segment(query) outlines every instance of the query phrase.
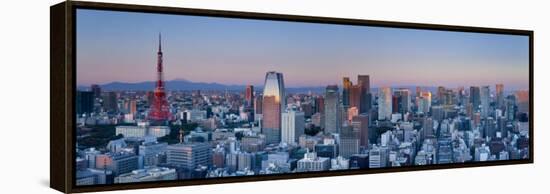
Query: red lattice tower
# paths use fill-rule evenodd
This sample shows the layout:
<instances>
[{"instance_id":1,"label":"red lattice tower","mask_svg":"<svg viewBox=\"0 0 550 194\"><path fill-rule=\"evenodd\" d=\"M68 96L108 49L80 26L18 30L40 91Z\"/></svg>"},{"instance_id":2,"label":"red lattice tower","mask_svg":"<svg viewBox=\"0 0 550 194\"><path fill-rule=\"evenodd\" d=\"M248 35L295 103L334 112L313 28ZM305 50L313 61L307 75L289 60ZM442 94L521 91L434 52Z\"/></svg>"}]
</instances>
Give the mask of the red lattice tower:
<instances>
[{"instance_id":1,"label":"red lattice tower","mask_svg":"<svg viewBox=\"0 0 550 194\"><path fill-rule=\"evenodd\" d=\"M166 96L163 78L163 54L161 48L161 36L159 33L159 45L157 63L157 77L156 86L154 92L154 97L153 102L151 105L151 109L149 115L149 120L157 122L163 122L167 121L171 119L171 115L169 109L168 100L167 102Z\"/></svg>"}]
</instances>

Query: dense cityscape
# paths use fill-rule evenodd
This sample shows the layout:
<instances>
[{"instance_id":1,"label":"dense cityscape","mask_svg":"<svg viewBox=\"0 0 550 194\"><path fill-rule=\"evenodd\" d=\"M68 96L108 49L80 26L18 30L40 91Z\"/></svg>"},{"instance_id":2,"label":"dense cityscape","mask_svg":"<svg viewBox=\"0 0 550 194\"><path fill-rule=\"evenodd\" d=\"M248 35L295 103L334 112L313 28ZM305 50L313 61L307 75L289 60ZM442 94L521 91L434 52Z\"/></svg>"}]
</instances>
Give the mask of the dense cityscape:
<instances>
[{"instance_id":1,"label":"dense cityscape","mask_svg":"<svg viewBox=\"0 0 550 194\"><path fill-rule=\"evenodd\" d=\"M76 97L77 146L75 162L76 172L76 186L91 185L208 178L339 170L361 169L525 159L529 158L529 90L506 90L504 84L496 83L492 86L487 85L454 87L432 86L396 87L392 86L371 88L371 79L377 79L376 75L367 75L367 71L336 80L339 84L322 86L324 91L288 91L285 87L284 72L266 70L264 84L260 86L249 85L239 90L167 90L163 75L163 53L159 39L156 68L157 77L154 86L147 90L108 90L97 84L78 90Z\"/></svg>"}]
</instances>

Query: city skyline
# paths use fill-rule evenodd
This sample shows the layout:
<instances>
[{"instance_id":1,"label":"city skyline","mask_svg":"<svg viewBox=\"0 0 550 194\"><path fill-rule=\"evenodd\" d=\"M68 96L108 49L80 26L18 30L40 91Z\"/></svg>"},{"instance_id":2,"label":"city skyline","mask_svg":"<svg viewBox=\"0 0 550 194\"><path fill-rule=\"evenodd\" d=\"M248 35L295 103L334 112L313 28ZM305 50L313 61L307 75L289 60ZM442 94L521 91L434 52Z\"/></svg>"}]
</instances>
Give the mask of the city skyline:
<instances>
[{"instance_id":1,"label":"city skyline","mask_svg":"<svg viewBox=\"0 0 550 194\"><path fill-rule=\"evenodd\" d=\"M530 105L529 90L510 91L516 79L522 79L520 72L510 72L499 58L512 59L507 56L498 56L499 60L483 57L475 60L498 63L502 69L474 62L460 66L422 67L401 63L391 66L347 65L334 65L333 59L348 61L361 60L360 47L348 41L349 50L338 50L340 39L323 48L332 52L316 57L308 57L285 64L297 64L293 69L274 69L268 66L257 66L252 62L229 66L235 58L213 54L220 48L188 51L193 54L202 54L212 51L206 58L192 62L179 61L196 58L192 56L173 54L184 49L184 44L164 39L166 33L159 33L155 40L155 49L146 54L134 50L138 48L147 50L149 46L106 43L103 39L109 39L117 36L94 34L95 42L78 41L88 46L107 46L113 50L105 49L112 57L97 56L89 50L78 48L84 56L110 61L89 70L86 62L77 61L77 79L102 75L104 80L149 79L150 83L140 85L139 91L132 85L119 83L117 90L96 80L87 88L78 88L75 97L75 115L76 153L74 157L75 182L77 186L200 179L360 169L392 168L396 167L529 159L531 155ZM207 83L237 83L243 85L229 90L223 85L216 86L165 82L181 70ZM441 54L449 51L430 50L412 53L423 60L441 59ZM297 42L297 47L287 47L299 53L310 48L311 53L319 52L319 47ZM262 51L266 60L278 60L274 55L288 56L292 58L293 54L274 52L272 48ZM242 50L238 45L231 51L243 58L255 56L254 49ZM116 64L122 47L128 47L126 59L130 66ZM322 86L322 93L290 88L309 85ZM278 23L281 31L293 32L296 23ZM392 44L381 44L383 48L368 50L366 55L379 54L377 49L402 48ZM469 59L479 57L463 47L455 57L467 54ZM435 82L430 88L418 87L423 79ZM219 65L203 65L213 59L222 61ZM404 52L390 49L391 57L399 56ZM360 34L376 32L381 28L372 28ZM137 42L150 38L146 34L143 38L132 37ZM209 45L213 40L195 37ZM425 42L409 42L423 48ZM494 48L491 52L503 54L502 49ZM152 62L147 60L139 61L140 57L156 59ZM519 64L508 68L524 70ZM208 21L211 27L222 21ZM391 68L391 74L384 74L384 68ZM232 46L224 41L219 42L223 47ZM415 88L397 87L401 83ZM461 89L447 86L458 83ZM461 44L468 45L468 40L460 39ZM254 35L248 43L257 43ZM257 76L262 76L262 82L255 81ZM404 62L410 60L406 58L395 58ZM344 34L347 27L339 26ZM206 68L210 74L201 74ZM424 41L431 38L418 36ZM436 44L448 46L442 41ZM194 22L203 20L193 17ZM171 61L170 55L178 59ZM487 42L476 40L482 45ZM458 81L455 76L463 76ZM338 58L351 53L348 57ZM326 64L319 61L329 60Z\"/></svg>"},{"instance_id":2,"label":"city skyline","mask_svg":"<svg viewBox=\"0 0 550 194\"><path fill-rule=\"evenodd\" d=\"M342 77L352 77L356 73L372 75L372 87L411 85L456 87L460 86L504 84L507 89L528 89L528 37L505 35L369 27L254 20L136 13L78 10L77 43L77 85L103 84L113 82L132 82L153 81L156 75L150 72L154 67L156 57L152 54L156 48L155 37L159 31L163 32L165 59L165 80L184 79L196 82L218 83L232 85L263 85L263 75L269 71L284 72L286 87L320 87L332 84L340 84ZM237 76L225 73L227 68L238 68L244 76ZM220 33L214 34L206 32L217 32L219 28L228 29ZM151 25L154 27L146 28L140 25ZM109 71L96 71L97 67ZM214 68L221 71L210 71Z\"/></svg>"}]
</instances>

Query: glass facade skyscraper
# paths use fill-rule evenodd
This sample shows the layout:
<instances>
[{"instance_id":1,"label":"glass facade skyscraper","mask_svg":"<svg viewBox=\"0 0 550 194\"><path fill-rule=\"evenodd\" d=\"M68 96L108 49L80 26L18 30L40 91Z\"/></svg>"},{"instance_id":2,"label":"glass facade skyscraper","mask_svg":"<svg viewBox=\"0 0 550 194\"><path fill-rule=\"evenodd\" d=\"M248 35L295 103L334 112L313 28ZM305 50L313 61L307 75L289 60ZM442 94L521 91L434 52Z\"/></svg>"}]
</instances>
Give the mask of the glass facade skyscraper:
<instances>
[{"instance_id":1,"label":"glass facade skyscraper","mask_svg":"<svg viewBox=\"0 0 550 194\"><path fill-rule=\"evenodd\" d=\"M325 108L324 107L325 115L325 132L330 133L339 133L341 125L340 117L339 96L339 91L338 86L334 85L330 85L326 87L324 104Z\"/></svg>"},{"instance_id":2,"label":"glass facade skyscraper","mask_svg":"<svg viewBox=\"0 0 550 194\"><path fill-rule=\"evenodd\" d=\"M273 72L274 71L266 73L263 95L262 106L262 112L263 116L262 125L262 131L266 136L266 141L268 144L277 143L281 142L281 114L283 110L285 110L286 105L286 101L284 89L283 73Z\"/></svg>"}]
</instances>

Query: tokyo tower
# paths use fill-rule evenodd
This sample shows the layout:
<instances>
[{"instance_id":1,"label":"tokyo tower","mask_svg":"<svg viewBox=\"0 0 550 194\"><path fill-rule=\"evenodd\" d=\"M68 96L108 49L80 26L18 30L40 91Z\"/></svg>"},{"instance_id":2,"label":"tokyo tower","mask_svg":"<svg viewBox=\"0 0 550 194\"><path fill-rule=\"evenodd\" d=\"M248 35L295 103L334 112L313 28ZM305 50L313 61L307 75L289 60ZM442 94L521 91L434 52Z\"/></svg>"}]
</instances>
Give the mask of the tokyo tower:
<instances>
[{"instance_id":1,"label":"tokyo tower","mask_svg":"<svg viewBox=\"0 0 550 194\"><path fill-rule=\"evenodd\" d=\"M164 123L172 118L170 112L168 102L166 98L165 87L163 77L163 55L161 47L161 36L159 33L159 46L157 54L157 77L156 86L154 90L154 96L153 101L151 105L151 109L148 116L150 121L160 123Z\"/></svg>"}]
</instances>

